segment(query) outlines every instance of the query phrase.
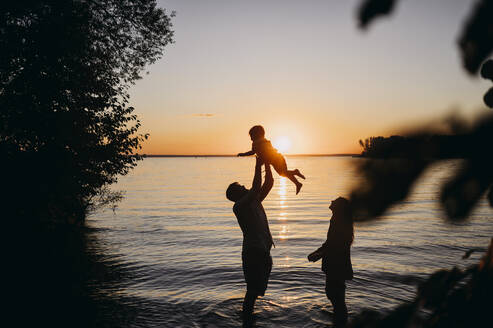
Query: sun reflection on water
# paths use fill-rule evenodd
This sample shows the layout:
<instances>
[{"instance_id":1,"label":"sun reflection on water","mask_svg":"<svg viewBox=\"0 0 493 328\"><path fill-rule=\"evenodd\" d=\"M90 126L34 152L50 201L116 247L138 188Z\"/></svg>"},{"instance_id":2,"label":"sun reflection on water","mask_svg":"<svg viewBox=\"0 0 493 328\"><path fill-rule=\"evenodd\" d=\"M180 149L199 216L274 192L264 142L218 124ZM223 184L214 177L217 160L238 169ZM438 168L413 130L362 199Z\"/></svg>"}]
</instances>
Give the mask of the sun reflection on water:
<instances>
[{"instance_id":1,"label":"sun reflection on water","mask_svg":"<svg viewBox=\"0 0 493 328\"><path fill-rule=\"evenodd\" d=\"M288 225L283 225L282 224L281 229L279 232L279 239L282 240L286 240L288 239L288 235L289 231Z\"/></svg>"},{"instance_id":2,"label":"sun reflection on water","mask_svg":"<svg viewBox=\"0 0 493 328\"><path fill-rule=\"evenodd\" d=\"M277 219L280 221L286 221L287 217L287 207L288 207L286 202L287 196L287 179L283 177L280 177L280 183L278 191L279 199L279 206L281 210L279 214L279 218ZM283 224L282 226L281 224L281 229L279 232L279 240L284 241L288 239L289 227L287 224Z\"/></svg>"},{"instance_id":3,"label":"sun reflection on water","mask_svg":"<svg viewBox=\"0 0 493 328\"><path fill-rule=\"evenodd\" d=\"M287 198L287 186L286 181L287 179L283 177L280 177L280 184L278 189L279 201L279 207L281 210L278 220L285 220L287 215L287 207L288 207L286 202Z\"/></svg>"},{"instance_id":4,"label":"sun reflection on water","mask_svg":"<svg viewBox=\"0 0 493 328\"><path fill-rule=\"evenodd\" d=\"M280 267L287 268L291 267L291 262L292 258L287 256L278 259L279 264L276 264Z\"/></svg>"},{"instance_id":5,"label":"sun reflection on water","mask_svg":"<svg viewBox=\"0 0 493 328\"><path fill-rule=\"evenodd\" d=\"M286 181L287 179L283 177L280 177L280 183L278 191L279 199L279 205L281 209L281 210L285 210L288 207L286 202L287 198L287 186ZM280 214L282 215L286 213L284 212Z\"/></svg>"},{"instance_id":6,"label":"sun reflection on water","mask_svg":"<svg viewBox=\"0 0 493 328\"><path fill-rule=\"evenodd\" d=\"M287 179L284 177L280 177L279 181L280 183L278 191L279 196L280 194L281 199L285 200L286 199L287 187L286 189L287 182L286 184Z\"/></svg>"}]
</instances>

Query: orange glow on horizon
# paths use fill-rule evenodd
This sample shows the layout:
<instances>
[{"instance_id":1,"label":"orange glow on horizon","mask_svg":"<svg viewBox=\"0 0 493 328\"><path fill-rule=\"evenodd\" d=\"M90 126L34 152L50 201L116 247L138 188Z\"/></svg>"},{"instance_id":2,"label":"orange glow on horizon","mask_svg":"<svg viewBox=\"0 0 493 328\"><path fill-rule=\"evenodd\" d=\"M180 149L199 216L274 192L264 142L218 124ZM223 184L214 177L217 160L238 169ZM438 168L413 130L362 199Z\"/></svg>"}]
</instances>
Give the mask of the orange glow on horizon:
<instances>
[{"instance_id":1,"label":"orange glow on horizon","mask_svg":"<svg viewBox=\"0 0 493 328\"><path fill-rule=\"evenodd\" d=\"M303 1L292 1L281 10L271 1L254 3L239 2L225 6L219 0L206 5L204 1L159 1L161 6L182 13L174 19L177 42L166 48L163 58L149 67L149 73L129 89L131 103L142 123L140 133L149 133L150 137L137 152L158 155L232 155L252 149L248 131L253 125L263 124L268 138L274 145L281 136L288 137L292 145L278 150L287 154L352 154L362 152L357 141L374 136L387 136L401 132L400 127L415 122L419 124L431 116L441 117L456 109L468 116L477 111L484 111L483 94L490 87L487 80L469 78L460 65L456 47L458 21L462 19L471 1L454 1L445 14L439 6L424 6L415 1L407 2L408 17L421 17L422 30L431 32L414 39L415 20L409 19L387 21L381 32L375 31L363 35L352 17L355 8L353 1L312 1L308 7ZM423 61L416 53L427 54ZM440 15L440 24L433 18Z\"/></svg>"},{"instance_id":2,"label":"orange glow on horizon","mask_svg":"<svg viewBox=\"0 0 493 328\"><path fill-rule=\"evenodd\" d=\"M361 152L358 140L374 135L371 131L367 131L356 124L350 124L346 121L326 114L321 117L304 118L303 120L296 120L294 115L286 115L282 121L267 114L264 120L253 120L249 117L245 118L239 117L231 125L231 117L188 117L182 116L167 120L156 118L143 119L143 132L151 131L150 138L143 143L142 148L138 153L152 155L234 155L251 149L251 141L247 131L254 125L259 124L264 126L266 132L265 136L279 152L286 155L307 154L352 154Z\"/></svg>"}]
</instances>

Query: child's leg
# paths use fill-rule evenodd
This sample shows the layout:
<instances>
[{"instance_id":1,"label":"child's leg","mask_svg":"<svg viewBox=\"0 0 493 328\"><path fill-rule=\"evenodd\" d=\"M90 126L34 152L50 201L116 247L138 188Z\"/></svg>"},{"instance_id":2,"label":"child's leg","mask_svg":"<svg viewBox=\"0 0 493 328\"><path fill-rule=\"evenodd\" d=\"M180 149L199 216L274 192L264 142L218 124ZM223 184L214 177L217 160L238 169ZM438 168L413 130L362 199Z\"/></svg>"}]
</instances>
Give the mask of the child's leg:
<instances>
[{"instance_id":1,"label":"child's leg","mask_svg":"<svg viewBox=\"0 0 493 328\"><path fill-rule=\"evenodd\" d=\"M294 169L296 170L288 170L288 172L296 176L298 176L302 178L303 179L305 179L305 176L302 174L301 173L298 169Z\"/></svg>"},{"instance_id":2,"label":"child's leg","mask_svg":"<svg viewBox=\"0 0 493 328\"><path fill-rule=\"evenodd\" d=\"M272 162L272 164L275 169L280 176L286 177L292 181L296 186L296 194L298 194L302 186L303 185L299 182L298 182L295 176L295 171L289 171L287 168L286 162L284 158L285 157L280 156L276 158L276 160Z\"/></svg>"},{"instance_id":3,"label":"child's leg","mask_svg":"<svg viewBox=\"0 0 493 328\"><path fill-rule=\"evenodd\" d=\"M302 186L302 182L301 184L296 178L292 171L287 171L281 176L284 176L291 180L296 186L296 194L298 194Z\"/></svg>"},{"instance_id":4,"label":"child's leg","mask_svg":"<svg viewBox=\"0 0 493 328\"><path fill-rule=\"evenodd\" d=\"M295 169L294 172L294 174L302 178L303 179L305 179L305 176L302 174L301 173L298 169Z\"/></svg>"}]
</instances>

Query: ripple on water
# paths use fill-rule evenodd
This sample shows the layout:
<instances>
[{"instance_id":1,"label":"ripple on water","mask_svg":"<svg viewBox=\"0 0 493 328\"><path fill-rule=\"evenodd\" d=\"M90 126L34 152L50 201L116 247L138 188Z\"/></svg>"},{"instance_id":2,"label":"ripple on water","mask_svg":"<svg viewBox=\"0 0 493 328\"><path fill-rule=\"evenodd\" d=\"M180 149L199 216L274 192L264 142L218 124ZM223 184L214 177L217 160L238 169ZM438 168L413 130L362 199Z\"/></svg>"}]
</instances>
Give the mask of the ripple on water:
<instances>
[{"instance_id":1,"label":"ripple on water","mask_svg":"<svg viewBox=\"0 0 493 328\"><path fill-rule=\"evenodd\" d=\"M94 214L87 220L101 244L100 258L119 273L118 285L111 282L99 285L98 294L105 310L101 312L101 326L132 327L237 327L241 325L241 303L245 288L241 263L242 235L232 211L232 203L224 198L224 189L234 180L250 186L254 159L220 158L154 158L146 160L127 176L122 178L116 188L126 190L126 197L115 212L109 210ZM402 302L412 298L419 283L431 272L456 265L465 266L478 261L480 254L476 253L466 260L461 259L464 252L471 248L485 247L493 234L490 208L483 199L466 223L449 224L442 220L443 213L437 201L438 191L448 172L455 169L456 161L446 161L431 168L416 185L406 201L393 207L380 221L370 223L356 222L352 258L355 278L347 283L347 300L351 316L364 309L388 311ZM300 168L307 176L302 192L296 196L292 185L275 175L275 186L264 203L276 247L271 251L274 264L266 296L258 301L256 308L256 327L324 327L332 323L332 310L324 293L324 276L319 263L309 263L305 257L324 242L329 224L330 212L328 208L330 201L340 195L347 195L350 187L361 181L351 166L361 159L329 157L289 157L290 166Z\"/></svg>"}]
</instances>

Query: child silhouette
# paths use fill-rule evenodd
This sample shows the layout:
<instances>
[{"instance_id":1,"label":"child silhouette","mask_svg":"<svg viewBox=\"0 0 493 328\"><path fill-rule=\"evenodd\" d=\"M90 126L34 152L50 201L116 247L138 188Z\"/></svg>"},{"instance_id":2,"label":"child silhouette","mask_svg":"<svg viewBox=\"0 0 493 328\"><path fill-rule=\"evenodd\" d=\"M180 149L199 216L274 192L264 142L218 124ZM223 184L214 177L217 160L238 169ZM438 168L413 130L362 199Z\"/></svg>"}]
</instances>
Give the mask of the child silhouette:
<instances>
[{"instance_id":1,"label":"child silhouette","mask_svg":"<svg viewBox=\"0 0 493 328\"><path fill-rule=\"evenodd\" d=\"M288 170L285 158L273 147L270 141L265 138L265 131L263 127L257 124L250 129L249 134L252 141L252 148L249 152L240 153L236 156L250 156L255 154L266 164L271 164L279 175L290 179L296 186L296 194L298 194L303 184L296 179L296 175L304 179L306 178L298 169L292 170Z\"/></svg>"}]
</instances>

